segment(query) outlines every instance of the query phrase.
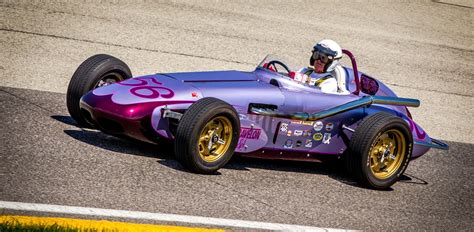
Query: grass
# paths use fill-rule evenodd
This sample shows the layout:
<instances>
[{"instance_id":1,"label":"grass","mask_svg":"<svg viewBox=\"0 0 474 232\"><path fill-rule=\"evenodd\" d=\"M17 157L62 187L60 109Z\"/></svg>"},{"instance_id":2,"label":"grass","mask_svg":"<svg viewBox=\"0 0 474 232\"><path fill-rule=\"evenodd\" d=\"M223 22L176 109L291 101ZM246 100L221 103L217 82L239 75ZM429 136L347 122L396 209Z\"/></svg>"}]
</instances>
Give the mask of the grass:
<instances>
[{"instance_id":1,"label":"grass","mask_svg":"<svg viewBox=\"0 0 474 232\"><path fill-rule=\"evenodd\" d=\"M84 228L80 228L72 226L62 226L55 224L51 225L37 224L24 224L17 221L11 220L13 221L9 221L1 223L0 224L0 232L56 232L95 232L100 231L96 229ZM100 230L103 231L113 231L111 230Z\"/></svg>"},{"instance_id":2,"label":"grass","mask_svg":"<svg viewBox=\"0 0 474 232\"><path fill-rule=\"evenodd\" d=\"M42 217L29 216L0 215L0 232L16 232L18 231L35 232L110 232L127 231L132 232L139 232L141 231L146 232L155 231L178 232L192 232L201 231L205 232L212 231L224 231L217 229L198 228L163 225L141 224L123 222L119 222L100 220L92 220L68 218Z\"/></svg>"}]
</instances>

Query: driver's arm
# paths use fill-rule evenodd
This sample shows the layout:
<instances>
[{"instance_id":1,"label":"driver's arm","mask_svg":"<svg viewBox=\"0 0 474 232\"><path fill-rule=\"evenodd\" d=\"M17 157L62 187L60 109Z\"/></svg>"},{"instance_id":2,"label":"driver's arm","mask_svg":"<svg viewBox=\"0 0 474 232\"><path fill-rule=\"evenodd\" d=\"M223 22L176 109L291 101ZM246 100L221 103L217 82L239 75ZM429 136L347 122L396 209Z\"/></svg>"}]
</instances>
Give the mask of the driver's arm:
<instances>
[{"instance_id":1,"label":"driver's arm","mask_svg":"<svg viewBox=\"0 0 474 232\"><path fill-rule=\"evenodd\" d=\"M346 85L346 74L342 66L341 65L337 65L332 74L336 79L337 83L337 92L340 93L344 93L348 92Z\"/></svg>"}]
</instances>

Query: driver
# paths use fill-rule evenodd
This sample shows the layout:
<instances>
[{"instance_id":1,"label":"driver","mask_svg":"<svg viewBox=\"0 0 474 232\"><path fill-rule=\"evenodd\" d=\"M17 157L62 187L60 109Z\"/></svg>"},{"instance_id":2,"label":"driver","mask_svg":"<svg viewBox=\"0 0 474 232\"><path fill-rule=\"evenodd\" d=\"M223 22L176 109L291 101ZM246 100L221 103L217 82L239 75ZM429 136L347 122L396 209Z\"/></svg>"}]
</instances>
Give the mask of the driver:
<instances>
[{"instance_id":1,"label":"driver","mask_svg":"<svg viewBox=\"0 0 474 232\"><path fill-rule=\"evenodd\" d=\"M318 87L325 93L340 94L350 94L346 87L346 74L344 68L340 65L339 61L342 57L342 48L333 40L326 39L319 42L313 47L312 54L310 58L310 67L303 68L296 72L294 78L297 81Z\"/></svg>"}]
</instances>

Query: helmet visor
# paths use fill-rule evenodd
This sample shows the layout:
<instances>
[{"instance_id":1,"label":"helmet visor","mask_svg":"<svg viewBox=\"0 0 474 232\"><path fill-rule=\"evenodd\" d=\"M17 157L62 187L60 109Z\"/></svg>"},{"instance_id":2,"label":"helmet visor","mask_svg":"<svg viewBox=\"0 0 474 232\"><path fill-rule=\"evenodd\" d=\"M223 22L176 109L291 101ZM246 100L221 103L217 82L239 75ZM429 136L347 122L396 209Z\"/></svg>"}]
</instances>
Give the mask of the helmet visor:
<instances>
[{"instance_id":1,"label":"helmet visor","mask_svg":"<svg viewBox=\"0 0 474 232\"><path fill-rule=\"evenodd\" d=\"M313 52L312 56L315 61L318 60L319 60L323 63L325 64L329 62L329 61L333 59L333 57L332 56L328 56L327 54L319 52L320 51L313 51Z\"/></svg>"},{"instance_id":2,"label":"helmet visor","mask_svg":"<svg viewBox=\"0 0 474 232\"><path fill-rule=\"evenodd\" d=\"M321 45L322 44L317 44L313 49L313 54L312 56L314 60L319 60L324 63L328 63L328 62L332 61L337 54L337 52L330 49Z\"/></svg>"}]
</instances>

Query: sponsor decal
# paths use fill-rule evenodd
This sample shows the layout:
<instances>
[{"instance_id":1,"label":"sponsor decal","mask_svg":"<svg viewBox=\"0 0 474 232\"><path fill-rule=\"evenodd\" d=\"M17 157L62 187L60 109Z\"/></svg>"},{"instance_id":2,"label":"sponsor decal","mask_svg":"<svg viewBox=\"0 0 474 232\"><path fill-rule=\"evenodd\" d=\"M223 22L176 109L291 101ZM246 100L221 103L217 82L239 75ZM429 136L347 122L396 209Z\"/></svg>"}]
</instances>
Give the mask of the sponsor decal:
<instances>
[{"instance_id":1,"label":"sponsor decal","mask_svg":"<svg viewBox=\"0 0 474 232\"><path fill-rule=\"evenodd\" d=\"M296 143L296 147L300 147L302 145L302 141L298 140Z\"/></svg>"},{"instance_id":2,"label":"sponsor decal","mask_svg":"<svg viewBox=\"0 0 474 232\"><path fill-rule=\"evenodd\" d=\"M320 141L323 137L322 133L318 133L320 132L316 133L313 135L313 139L316 141Z\"/></svg>"},{"instance_id":3,"label":"sponsor decal","mask_svg":"<svg viewBox=\"0 0 474 232\"><path fill-rule=\"evenodd\" d=\"M301 130L295 130L294 132L294 136L301 136L303 133L303 131Z\"/></svg>"},{"instance_id":4,"label":"sponsor decal","mask_svg":"<svg viewBox=\"0 0 474 232\"><path fill-rule=\"evenodd\" d=\"M235 149L240 150L244 149L245 150L248 146L246 144L247 140L245 139L239 139L237 146L238 147Z\"/></svg>"},{"instance_id":5,"label":"sponsor decal","mask_svg":"<svg viewBox=\"0 0 474 232\"><path fill-rule=\"evenodd\" d=\"M291 124L302 124L302 121L291 121Z\"/></svg>"},{"instance_id":6,"label":"sponsor decal","mask_svg":"<svg viewBox=\"0 0 474 232\"><path fill-rule=\"evenodd\" d=\"M333 123L327 123L325 127L326 131L332 131L333 127L334 127Z\"/></svg>"},{"instance_id":7,"label":"sponsor decal","mask_svg":"<svg viewBox=\"0 0 474 232\"><path fill-rule=\"evenodd\" d=\"M312 147L312 140L310 139L306 139L305 143L305 147L310 148Z\"/></svg>"},{"instance_id":8,"label":"sponsor decal","mask_svg":"<svg viewBox=\"0 0 474 232\"><path fill-rule=\"evenodd\" d=\"M313 129L316 131L321 131L323 127L323 123L320 121L318 121L313 125Z\"/></svg>"},{"instance_id":9,"label":"sponsor decal","mask_svg":"<svg viewBox=\"0 0 474 232\"><path fill-rule=\"evenodd\" d=\"M288 130L287 135L288 137L292 136L292 131L290 130Z\"/></svg>"},{"instance_id":10,"label":"sponsor decal","mask_svg":"<svg viewBox=\"0 0 474 232\"><path fill-rule=\"evenodd\" d=\"M246 128L242 127L240 131L240 138L242 138L254 140L259 139L261 133L261 129L251 128Z\"/></svg>"},{"instance_id":11,"label":"sponsor decal","mask_svg":"<svg viewBox=\"0 0 474 232\"><path fill-rule=\"evenodd\" d=\"M312 121L303 121L302 124L305 125L313 126L314 122Z\"/></svg>"},{"instance_id":12,"label":"sponsor decal","mask_svg":"<svg viewBox=\"0 0 474 232\"><path fill-rule=\"evenodd\" d=\"M237 149L246 149L247 147L246 143L248 139L249 140L258 140L260 137L262 129L252 128L248 128L242 127L240 131L240 137L237 145Z\"/></svg>"},{"instance_id":13,"label":"sponsor decal","mask_svg":"<svg viewBox=\"0 0 474 232\"><path fill-rule=\"evenodd\" d=\"M287 148L293 148L293 141L290 139L288 139L284 144L284 146L282 147Z\"/></svg>"},{"instance_id":14,"label":"sponsor decal","mask_svg":"<svg viewBox=\"0 0 474 232\"><path fill-rule=\"evenodd\" d=\"M324 133L323 142L325 144L330 144L331 137L331 133Z\"/></svg>"},{"instance_id":15,"label":"sponsor decal","mask_svg":"<svg viewBox=\"0 0 474 232\"><path fill-rule=\"evenodd\" d=\"M239 114L239 119L242 119L240 120L245 119L248 117L244 114Z\"/></svg>"},{"instance_id":16,"label":"sponsor decal","mask_svg":"<svg viewBox=\"0 0 474 232\"><path fill-rule=\"evenodd\" d=\"M286 123L281 123L280 127L280 131L283 132L287 132L288 130L288 124Z\"/></svg>"},{"instance_id":17,"label":"sponsor decal","mask_svg":"<svg viewBox=\"0 0 474 232\"><path fill-rule=\"evenodd\" d=\"M303 132L303 136L306 136L304 137L309 136L310 136L310 134L309 130L304 130Z\"/></svg>"}]
</instances>

